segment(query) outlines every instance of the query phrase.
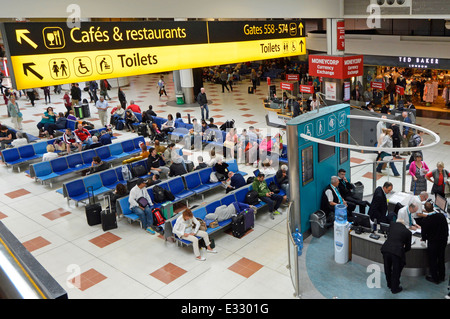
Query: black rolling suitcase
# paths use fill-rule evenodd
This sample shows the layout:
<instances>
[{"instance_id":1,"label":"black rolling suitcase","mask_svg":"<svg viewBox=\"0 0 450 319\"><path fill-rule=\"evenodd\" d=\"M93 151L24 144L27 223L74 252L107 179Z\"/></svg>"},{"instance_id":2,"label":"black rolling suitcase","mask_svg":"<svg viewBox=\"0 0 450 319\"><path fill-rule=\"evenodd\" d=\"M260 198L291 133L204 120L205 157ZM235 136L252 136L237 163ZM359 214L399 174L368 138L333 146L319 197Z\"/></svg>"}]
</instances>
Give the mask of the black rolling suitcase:
<instances>
[{"instance_id":1,"label":"black rolling suitcase","mask_svg":"<svg viewBox=\"0 0 450 319\"><path fill-rule=\"evenodd\" d=\"M253 94L254 93L253 88L251 85L249 88L248 86L248 94Z\"/></svg>"},{"instance_id":2,"label":"black rolling suitcase","mask_svg":"<svg viewBox=\"0 0 450 319\"><path fill-rule=\"evenodd\" d=\"M140 136L147 137L149 136L148 127L146 123L141 123L140 125L139 123L137 130L137 134Z\"/></svg>"},{"instance_id":3,"label":"black rolling suitcase","mask_svg":"<svg viewBox=\"0 0 450 319\"><path fill-rule=\"evenodd\" d=\"M93 187L91 186L87 189L88 193L89 203L85 206L85 210L87 222L89 226L97 225L101 223L101 214L102 208L100 203L95 203L95 198L93 192ZM91 194L92 192L92 196L91 198Z\"/></svg>"},{"instance_id":4,"label":"black rolling suitcase","mask_svg":"<svg viewBox=\"0 0 450 319\"><path fill-rule=\"evenodd\" d=\"M189 161L185 161L186 167L187 172L192 172L194 169L194 164L193 162L188 160Z\"/></svg>"},{"instance_id":5,"label":"black rolling suitcase","mask_svg":"<svg viewBox=\"0 0 450 319\"><path fill-rule=\"evenodd\" d=\"M105 205L105 209L101 211L101 222L103 231L106 231L117 228L117 222L116 215L111 209L111 197L108 193L108 195L105 195L105 202L107 198L107 205Z\"/></svg>"},{"instance_id":6,"label":"black rolling suitcase","mask_svg":"<svg viewBox=\"0 0 450 319\"><path fill-rule=\"evenodd\" d=\"M237 238L241 238L246 232L245 218L243 214L238 214L240 215L234 216L232 218L232 224L231 222L232 232L233 236Z\"/></svg>"}]
</instances>

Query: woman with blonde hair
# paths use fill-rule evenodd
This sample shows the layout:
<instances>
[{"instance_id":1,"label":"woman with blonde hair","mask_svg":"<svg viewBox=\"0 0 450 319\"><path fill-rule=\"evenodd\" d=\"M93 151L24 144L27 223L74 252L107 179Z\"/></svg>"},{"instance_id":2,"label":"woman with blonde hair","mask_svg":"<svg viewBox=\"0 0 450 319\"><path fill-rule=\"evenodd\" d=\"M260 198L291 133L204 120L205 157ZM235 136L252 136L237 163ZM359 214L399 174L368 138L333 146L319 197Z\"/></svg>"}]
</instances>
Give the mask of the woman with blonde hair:
<instances>
[{"instance_id":1,"label":"woman with blonde hair","mask_svg":"<svg viewBox=\"0 0 450 319\"><path fill-rule=\"evenodd\" d=\"M55 148L52 144L48 144L46 148L47 152L48 153L43 154L42 161L49 161L53 159L58 158L58 154L56 153L55 152Z\"/></svg>"},{"instance_id":2,"label":"woman with blonde hair","mask_svg":"<svg viewBox=\"0 0 450 319\"><path fill-rule=\"evenodd\" d=\"M450 182L449 181L448 177L450 177L450 172L445 169L444 168L444 164L442 161L438 161L436 165L436 169L426 174L425 176L427 180L433 183L433 185L431 190L431 194L438 194L445 198L445 185Z\"/></svg>"},{"instance_id":3,"label":"woman with blonde hair","mask_svg":"<svg viewBox=\"0 0 450 319\"><path fill-rule=\"evenodd\" d=\"M187 240L193 242L194 255L196 256L196 260L201 261L207 260L201 256L199 248L199 237L203 239L207 248L205 250L209 253L217 253L217 251L211 247L211 243L208 235L206 231L199 230L200 226L200 222L194 217L192 211L188 208L183 211L177 219L173 229L173 231L179 238Z\"/></svg>"}]
</instances>

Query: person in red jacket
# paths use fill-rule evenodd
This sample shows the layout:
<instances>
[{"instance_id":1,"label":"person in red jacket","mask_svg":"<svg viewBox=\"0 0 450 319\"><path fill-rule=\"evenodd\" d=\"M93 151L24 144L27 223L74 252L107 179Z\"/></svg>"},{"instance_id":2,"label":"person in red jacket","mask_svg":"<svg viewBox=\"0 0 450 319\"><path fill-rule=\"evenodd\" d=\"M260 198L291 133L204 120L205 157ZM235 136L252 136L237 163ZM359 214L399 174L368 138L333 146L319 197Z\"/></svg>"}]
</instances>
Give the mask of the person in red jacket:
<instances>
[{"instance_id":1,"label":"person in red jacket","mask_svg":"<svg viewBox=\"0 0 450 319\"><path fill-rule=\"evenodd\" d=\"M126 108L129 109L136 113L141 113L141 110L139 106L133 103L135 102L132 100L130 100L130 105Z\"/></svg>"},{"instance_id":2,"label":"person in red jacket","mask_svg":"<svg viewBox=\"0 0 450 319\"><path fill-rule=\"evenodd\" d=\"M82 145L90 146L92 143L92 138L90 132L86 129L82 127L84 126L80 123L79 122L78 127L74 132L75 134L78 138L81 141Z\"/></svg>"}]
</instances>

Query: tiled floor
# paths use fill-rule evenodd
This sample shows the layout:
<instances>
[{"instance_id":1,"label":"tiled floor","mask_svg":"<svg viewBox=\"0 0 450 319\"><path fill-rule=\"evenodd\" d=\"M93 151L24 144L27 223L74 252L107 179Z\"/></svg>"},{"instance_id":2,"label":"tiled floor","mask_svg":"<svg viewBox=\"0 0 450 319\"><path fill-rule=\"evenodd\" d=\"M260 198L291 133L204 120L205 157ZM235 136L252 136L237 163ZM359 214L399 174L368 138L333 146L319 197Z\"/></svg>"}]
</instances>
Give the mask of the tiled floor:
<instances>
[{"instance_id":1,"label":"tiled floor","mask_svg":"<svg viewBox=\"0 0 450 319\"><path fill-rule=\"evenodd\" d=\"M239 240L226 231L215 235L217 254L201 254L208 259L203 262L196 261L190 248L177 247L173 242L166 242L159 236L153 236L138 227L138 223L130 224L123 219L118 221L118 228L104 233L100 226L87 226L83 204L76 208L72 202L69 206L61 195L55 192L62 184L63 180L55 182L52 189L31 179L23 172L17 172L2 166L0 170L0 219L60 284L68 292L69 298L142 298L149 299L172 298L223 298L227 299L254 298L270 298L293 299L293 289L289 272L287 268L286 214L278 215L273 221L264 210L256 215L254 228ZM246 80L234 86L233 92L221 92L219 85L204 83L210 104L210 115L216 118L217 126L228 120L234 119L239 133L252 124L264 134L268 129L261 100L267 91L263 83L256 94L246 94L250 81ZM159 74L132 77L131 86L123 88L129 102L132 98L145 111L150 103L157 114L163 117L180 111L186 119L188 113L194 118L200 118L200 109L195 106L171 106L166 103L174 100L173 85L168 85L167 92L170 98L158 98L156 86ZM304 257L300 261L302 298L329 298L325 284L310 280L310 272L318 271L317 267L328 267L333 264L328 258L313 261L313 270L305 260L310 243L314 243L311 237L305 240ZM418 123L441 134L441 143L431 150L426 150L424 159L430 167L435 167L437 160L443 160L450 168L450 160L443 154L449 154L450 121L419 118ZM372 164L376 154L351 152L352 165L368 164L351 170L352 180L365 182L365 195L371 192ZM33 108L23 96L19 101L25 120L23 124L25 132L37 135L36 125L47 105L40 99ZM198 197L191 201L189 205L203 205L224 195L223 190L208 192L204 202ZM378 178L378 185L389 179L394 183L394 189L401 189L401 180L384 171ZM63 95L51 95L56 112L65 110L61 100ZM196 163L198 154L208 160L209 154L186 151ZM113 99L108 103L112 106L117 104L117 90L108 92ZM131 137L131 133L123 131L117 134L119 141ZM91 104L91 121L98 125L97 113ZM1 117L3 123L10 124L3 106ZM252 173L254 167L242 166L241 170ZM358 291L352 291L349 298L358 298ZM405 188L409 188L410 179L408 175ZM171 75L165 75L166 81L170 83ZM270 128L271 134L279 130ZM83 98L87 98L87 93L83 91ZM176 211L182 210L181 205Z\"/></svg>"}]
</instances>

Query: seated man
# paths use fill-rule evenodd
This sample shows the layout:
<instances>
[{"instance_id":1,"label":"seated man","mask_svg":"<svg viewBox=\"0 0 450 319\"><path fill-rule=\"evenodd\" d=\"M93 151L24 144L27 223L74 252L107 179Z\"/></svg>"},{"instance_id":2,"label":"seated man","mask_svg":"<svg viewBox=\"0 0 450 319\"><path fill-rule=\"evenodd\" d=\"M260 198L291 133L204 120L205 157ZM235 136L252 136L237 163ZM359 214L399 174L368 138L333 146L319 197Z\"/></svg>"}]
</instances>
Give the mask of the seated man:
<instances>
[{"instance_id":1,"label":"seated man","mask_svg":"<svg viewBox=\"0 0 450 319\"><path fill-rule=\"evenodd\" d=\"M74 147L78 148L78 151L81 151L82 147L81 141L78 138L72 131L70 128L67 128L64 133L62 138L64 143L66 144L66 149L68 154L72 153L71 152L71 148Z\"/></svg>"},{"instance_id":2,"label":"seated man","mask_svg":"<svg viewBox=\"0 0 450 319\"><path fill-rule=\"evenodd\" d=\"M1 149L5 149L6 147L6 145L10 144L16 137L15 133L6 126L2 125L0 128L0 135Z\"/></svg>"},{"instance_id":3,"label":"seated man","mask_svg":"<svg viewBox=\"0 0 450 319\"><path fill-rule=\"evenodd\" d=\"M130 209L134 214L138 215L144 229L151 234L155 234L153 227L153 223L152 206L153 204L149 194L148 193L146 187L146 182L143 178L139 178L136 185L130 190L129 199Z\"/></svg>"},{"instance_id":4,"label":"seated man","mask_svg":"<svg viewBox=\"0 0 450 319\"><path fill-rule=\"evenodd\" d=\"M160 175L163 174L167 176L169 174L170 170L169 168L160 164L162 159L160 155L157 152L155 148L150 148L149 151L150 155L148 157L147 162L147 166L149 169L151 173Z\"/></svg>"},{"instance_id":5,"label":"seated man","mask_svg":"<svg viewBox=\"0 0 450 319\"><path fill-rule=\"evenodd\" d=\"M259 173L257 177L254 180L252 184L253 189L258 193L258 197L264 202L268 204L271 218L274 219L274 215L278 215L282 213L278 211L278 209L285 198L286 200L286 195L282 196L274 193L270 191L267 184L265 180L264 181L265 176L263 173Z\"/></svg>"},{"instance_id":6,"label":"seated man","mask_svg":"<svg viewBox=\"0 0 450 319\"><path fill-rule=\"evenodd\" d=\"M82 145L84 145L88 146L92 144L92 140L90 132L85 128L84 128L82 124L79 123L76 130L74 130L74 134L75 134Z\"/></svg>"},{"instance_id":7,"label":"seated man","mask_svg":"<svg viewBox=\"0 0 450 319\"><path fill-rule=\"evenodd\" d=\"M385 182L382 187L380 186L377 187L374 193L371 204L369 209L368 214L371 220L373 221L377 220L377 223L385 223L389 224L393 219L394 213L388 211L388 206L387 199L386 195L390 193L393 188L393 184L390 182Z\"/></svg>"},{"instance_id":8,"label":"seated man","mask_svg":"<svg viewBox=\"0 0 450 319\"><path fill-rule=\"evenodd\" d=\"M277 184L281 186L279 187L285 191L287 197L287 201L289 201L290 192L289 185L288 169L287 165L283 164L279 170L277 172L275 176L277 183Z\"/></svg>"},{"instance_id":9,"label":"seated man","mask_svg":"<svg viewBox=\"0 0 450 319\"><path fill-rule=\"evenodd\" d=\"M91 166L88 173L86 174L92 174L108 169L110 165L108 164L110 163L103 162L99 156L94 156L92 160Z\"/></svg>"},{"instance_id":10,"label":"seated man","mask_svg":"<svg viewBox=\"0 0 450 319\"><path fill-rule=\"evenodd\" d=\"M416 201L413 197L408 204L409 205L405 206L398 211L398 215L397 218L398 220L402 220L402 222L408 229L413 230L420 228L420 227L416 222L413 216L422 207L421 203Z\"/></svg>"},{"instance_id":11,"label":"seated man","mask_svg":"<svg viewBox=\"0 0 450 319\"><path fill-rule=\"evenodd\" d=\"M204 161L202 156L198 156L197 158L198 162L198 165L196 166L194 170L199 170L207 167L207 165Z\"/></svg>"},{"instance_id":12,"label":"seated man","mask_svg":"<svg viewBox=\"0 0 450 319\"><path fill-rule=\"evenodd\" d=\"M229 171L228 175L228 179L225 181L224 182L226 186L226 193L227 193L234 190L246 185L246 182L243 176L239 173L235 173L231 171Z\"/></svg>"},{"instance_id":13,"label":"seated man","mask_svg":"<svg viewBox=\"0 0 450 319\"><path fill-rule=\"evenodd\" d=\"M365 214L365 212L366 206L370 206L370 203L367 201L363 201L358 199L354 197L352 191L355 187L353 184L346 179L346 171L343 169L339 169L338 173L339 181L338 189L340 193L346 201L352 203L356 205L359 205L359 212L363 214Z\"/></svg>"},{"instance_id":14,"label":"seated man","mask_svg":"<svg viewBox=\"0 0 450 319\"><path fill-rule=\"evenodd\" d=\"M345 200L339 191L338 187L339 183L339 178L336 176L332 176L329 185L327 185L323 192L321 202L321 208L325 213L327 217L327 223L332 223L334 220L335 205L342 204L347 207L347 214L349 217L354 210L356 206L354 203L349 202L345 201Z\"/></svg>"},{"instance_id":15,"label":"seated man","mask_svg":"<svg viewBox=\"0 0 450 319\"><path fill-rule=\"evenodd\" d=\"M87 147L85 148L88 149L93 149L103 146L98 140L98 137L94 135L92 138L92 143Z\"/></svg>"}]
</instances>

